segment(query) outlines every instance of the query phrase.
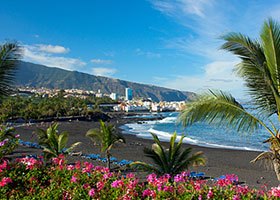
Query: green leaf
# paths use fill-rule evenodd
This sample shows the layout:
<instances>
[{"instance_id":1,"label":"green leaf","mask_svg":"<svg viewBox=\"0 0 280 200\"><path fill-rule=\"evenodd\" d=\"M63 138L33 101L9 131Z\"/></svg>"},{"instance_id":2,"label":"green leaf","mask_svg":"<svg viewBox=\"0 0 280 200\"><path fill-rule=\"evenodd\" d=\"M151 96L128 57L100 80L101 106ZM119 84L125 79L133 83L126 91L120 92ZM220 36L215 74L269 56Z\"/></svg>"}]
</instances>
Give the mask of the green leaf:
<instances>
[{"instance_id":1,"label":"green leaf","mask_svg":"<svg viewBox=\"0 0 280 200\"><path fill-rule=\"evenodd\" d=\"M200 95L195 101L186 104L186 109L182 111L179 117L180 120L184 126L191 125L196 122L200 122L213 123L218 126L224 126L231 127L244 134L248 134L253 132L262 126L265 128L273 135L272 131L258 118L252 115L245 110L231 95L221 91L210 91L211 92Z\"/></svg>"}]
</instances>

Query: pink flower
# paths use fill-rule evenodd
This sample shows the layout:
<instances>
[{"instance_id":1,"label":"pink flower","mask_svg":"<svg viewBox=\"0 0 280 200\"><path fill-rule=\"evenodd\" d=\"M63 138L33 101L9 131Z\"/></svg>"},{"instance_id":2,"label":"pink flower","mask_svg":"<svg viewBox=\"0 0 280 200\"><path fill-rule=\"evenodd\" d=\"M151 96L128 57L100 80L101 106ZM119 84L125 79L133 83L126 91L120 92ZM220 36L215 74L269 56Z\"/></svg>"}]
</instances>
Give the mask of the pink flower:
<instances>
[{"instance_id":1,"label":"pink flower","mask_svg":"<svg viewBox=\"0 0 280 200\"><path fill-rule=\"evenodd\" d=\"M207 195L207 199L209 199L213 198L214 194L211 188L210 188Z\"/></svg>"},{"instance_id":2,"label":"pink flower","mask_svg":"<svg viewBox=\"0 0 280 200\"><path fill-rule=\"evenodd\" d=\"M197 181L195 182L194 183L194 188L197 192L198 191L201 189L201 184Z\"/></svg>"},{"instance_id":3,"label":"pink flower","mask_svg":"<svg viewBox=\"0 0 280 200\"><path fill-rule=\"evenodd\" d=\"M94 170L95 169L97 171L105 173L109 173L110 171L108 168L100 166L95 166Z\"/></svg>"},{"instance_id":4,"label":"pink flower","mask_svg":"<svg viewBox=\"0 0 280 200\"><path fill-rule=\"evenodd\" d=\"M119 188L123 186L124 184L122 180L117 180L113 182L112 182L111 186L114 188Z\"/></svg>"},{"instance_id":5,"label":"pink flower","mask_svg":"<svg viewBox=\"0 0 280 200\"><path fill-rule=\"evenodd\" d=\"M81 168L81 164L80 161L78 161L75 163L75 167L76 169L80 169Z\"/></svg>"},{"instance_id":6,"label":"pink flower","mask_svg":"<svg viewBox=\"0 0 280 200\"><path fill-rule=\"evenodd\" d=\"M19 163L24 163L22 164L26 165L26 169L30 169L31 170L35 167L43 164L42 163L42 162L36 159L31 157L32 158L24 157L26 158L21 158L17 160Z\"/></svg>"},{"instance_id":7,"label":"pink flower","mask_svg":"<svg viewBox=\"0 0 280 200\"><path fill-rule=\"evenodd\" d=\"M147 181L150 183L153 183L156 178L157 180L157 178L156 174L152 173L153 174L149 174L147 177Z\"/></svg>"},{"instance_id":8,"label":"pink flower","mask_svg":"<svg viewBox=\"0 0 280 200\"><path fill-rule=\"evenodd\" d=\"M172 186L164 186L163 191L172 193L174 189L173 188Z\"/></svg>"},{"instance_id":9,"label":"pink flower","mask_svg":"<svg viewBox=\"0 0 280 200\"><path fill-rule=\"evenodd\" d=\"M90 185L87 183L83 185L83 188L86 189L90 188Z\"/></svg>"},{"instance_id":10,"label":"pink flower","mask_svg":"<svg viewBox=\"0 0 280 200\"><path fill-rule=\"evenodd\" d=\"M177 174L174 178L174 181L177 182L184 182L184 178L181 174Z\"/></svg>"},{"instance_id":11,"label":"pink flower","mask_svg":"<svg viewBox=\"0 0 280 200\"><path fill-rule=\"evenodd\" d=\"M97 190L100 191L102 190L105 184L104 183L104 182L99 181L98 183L97 181L96 187L97 185Z\"/></svg>"},{"instance_id":12,"label":"pink flower","mask_svg":"<svg viewBox=\"0 0 280 200\"><path fill-rule=\"evenodd\" d=\"M240 197L238 195L234 195L233 198L233 200L240 200Z\"/></svg>"},{"instance_id":13,"label":"pink flower","mask_svg":"<svg viewBox=\"0 0 280 200\"><path fill-rule=\"evenodd\" d=\"M238 185L237 188L237 192L243 195L246 195L249 191L249 189L247 185L245 186Z\"/></svg>"},{"instance_id":14,"label":"pink flower","mask_svg":"<svg viewBox=\"0 0 280 200\"><path fill-rule=\"evenodd\" d=\"M268 192L271 193L272 196L276 197L280 197L280 185L277 187L272 187L270 191Z\"/></svg>"},{"instance_id":15,"label":"pink flower","mask_svg":"<svg viewBox=\"0 0 280 200\"><path fill-rule=\"evenodd\" d=\"M94 167L94 165L93 164L88 162L84 162L85 167L82 169L82 173L90 173L91 171Z\"/></svg>"},{"instance_id":16,"label":"pink flower","mask_svg":"<svg viewBox=\"0 0 280 200\"><path fill-rule=\"evenodd\" d=\"M3 187L9 183L13 182L12 181L12 179L8 177L3 177L0 183L0 186Z\"/></svg>"},{"instance_id":17,"label":"pink flower","mask_svg":"<svg viewBox=\"0 0 280 200\"><path fill-rule=\"evenodd\" d=\"M7 168L8 164L9 163L5 160L3 160L3 162L0 166L0 172L4 171L3 170Z\"/></svg>"},{"instance_id":18,"label":"pink flower","mask_svg":"<svg viewBox=\"0 0 280 200\"><path fill-rule=\"evenodd\" d=\"M145 197L150 197L155 198L156 196L156 192L155 191L150 189L147 189L143 191L142 196Z\"/></svg>"},{"instance_id":19,"label":"pink flower","mask_svg":"<svg viewBox=\"0 0 280 200\"><path fill-rule=\"evenodd\" d=\"M53 158L52 161L54 164L59 166L61 170L63 168L64 160L64 156L65 155L61 154L56 158Z\"/></svg>"},{"instance_id":20,"label":"pink flower","mask_svg":"<svg viewBox=\"0 0 280 200\"><path fill-rule=\"evenodd\" d=\"M234 174L228 174L223 178L218 180L217 183L219 186L224 187L222 186L227 186L233 184L234 182L238 182L238 177Z\"/></svg>"},{"instance_id":21,"label":"pink flower","mask_svg":"<svg viewBox=\"0 0 280 200\"><path fill-rule=\"evenodd\" d=\"M128 178L135 178L135 175L133 173L129 173L125 176Z\"/></svg>"},{"instance_id":22,"label":"pink flower","mask_svg":"<svg viewBox=\"0 0 280 200\"><path fill-rule=\"evenodd\" d=\"M16 137L14 138L19 138L21 136L18 134L14 136Z\"/></svg>"},{"instance_id":23,"label":"pink flower","mask_svg":"<svg viewBox=\"0 0 280 200\"><path fill-rule=\"evenodd\" d=\"M91 198L92 197L95 195L95 190L93 188L89 190L88 194Z\"/></svg>"},{"instance_id":24,"label":"pink flower","mask_svg":"<svg viewBox=\"0 0 280 200\"><path fill-rule=\"evenodd\" d=\"M70 171L75 169L76 168L72 165L68 165L67 167L67 171L68 169Z\"/></svg>"},{"instance_id":25,"label":"pink flower","mask_svg":"<svg viewBox=\"0 0 280 200\"><path fill-rule=\"evenodd\" d=\"M129 182L127 186L128 189L133 189L137 186L138 182L138 180L133 180L129 181Z\"/></svg>"},{"instance_id":26,"label":"pink flower","mask_svg":"<svg viewBox=\"0 0 280 200\"><path fill-rule=\"evenodd\" d=\"M72 184L73 183L76 183L77 182L77 178L73 175L71 179Z\"/></svg>"},{"instance_id":27,"label":"pink flower","mask_svg":"<svg viewBox=\"0 0 280 200\"><path fill-rule=\"evenodd\" d=\"M124 195L122 198L122 200L131 200L132 198L128 195Z\"/></svg>"},{"instance_id":28,"label":"pink flower","mask_svg":"<svg viewBox=\"0 0 280 200\"><path fill-rule=\"evenodd\" d=\"M107 180L108 179L114 175L111 173L106 173L103 175L103 179Z\"/></svg>"},{"instance_id":29,"label":"pink flower","mask_svg":"<svg viewBox=\"0 0 280 200\"><path fill-rule=\"evenodd\" d=\"M8 139L6 139L0 142L0 147L5 145L8 141Z\"/></svg>"}]
</instances>

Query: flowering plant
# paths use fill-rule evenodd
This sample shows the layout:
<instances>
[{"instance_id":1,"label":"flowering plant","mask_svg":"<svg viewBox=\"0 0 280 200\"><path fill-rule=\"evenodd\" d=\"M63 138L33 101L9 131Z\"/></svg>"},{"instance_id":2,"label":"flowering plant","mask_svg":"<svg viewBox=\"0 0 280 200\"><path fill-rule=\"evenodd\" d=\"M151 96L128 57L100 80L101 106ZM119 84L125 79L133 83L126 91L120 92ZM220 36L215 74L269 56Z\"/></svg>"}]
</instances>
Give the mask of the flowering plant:
<instances>
[{"instance_id":1,"label":"flowering plant","mask_svg":"<svg viewBox=\"0 0 280 200\"><path fill-rule=\"evenodd\" d=\"M51 165L44 165L41 158L37 159L29 157L18 159L14 162L1 161L0 166L0 198L23 199L83 199L123 199L127 200L136 199L231 199L235 200L248 199L257 199L264 200L268 199L275 200L280 198L280 186L274 187L269 190L250 188L246 185L239 185L237 175L226 175L217 180L202 180L191 178L189 172L183 172L172 177L168 174L161 176L154 174L149 174L146 179L141 181L132 173L123 174L120 172L110 172L108 168L94 165L88 162L77 162L71 165L67 164L62 154L58 157L53 159Z\"/></svg>"},{"instance_id":2,"label":"flowering plant","mask_svg":"<svg viewBox=\"0 0 280 200\"><path fill-rule=\"evenodd\" d=\"M3 126L0 126L0 159L1 159L5 156L9 154L18 146L19 140L19 135L14 135L14 130L13 128L9 128L5 126L1 125Z\"/></svg>"}]
</instances>

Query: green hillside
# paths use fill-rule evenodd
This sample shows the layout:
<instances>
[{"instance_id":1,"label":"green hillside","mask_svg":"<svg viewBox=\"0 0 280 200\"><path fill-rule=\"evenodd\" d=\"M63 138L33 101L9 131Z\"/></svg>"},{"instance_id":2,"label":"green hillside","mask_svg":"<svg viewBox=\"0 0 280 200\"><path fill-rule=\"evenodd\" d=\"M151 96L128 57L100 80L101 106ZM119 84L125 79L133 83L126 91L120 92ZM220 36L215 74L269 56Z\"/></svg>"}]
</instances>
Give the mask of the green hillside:
<instances>
[{"instance_id":1,"label":"green hillside","mask_svg":"<svg viewBox=\"0 0 280 200\"><path fill-rule=\"evenodd\" d=\"M120 95L124 96L126 87L133 89L133 95L136 97L152 98L155 101L180 101L192 98L195 94L190 92L185 92L149 85L142 84L116 79L98 76L91 75L75 71L69 71L58 68L50 67L45 66L32 63L25 62L21 62L16 78L16 85L20 86L43 87L49 88L68 89L74 88L77 89L91 90L96 91L100 89L102 93L110 93L114 92Z\"/></svg>"}]
</instances>

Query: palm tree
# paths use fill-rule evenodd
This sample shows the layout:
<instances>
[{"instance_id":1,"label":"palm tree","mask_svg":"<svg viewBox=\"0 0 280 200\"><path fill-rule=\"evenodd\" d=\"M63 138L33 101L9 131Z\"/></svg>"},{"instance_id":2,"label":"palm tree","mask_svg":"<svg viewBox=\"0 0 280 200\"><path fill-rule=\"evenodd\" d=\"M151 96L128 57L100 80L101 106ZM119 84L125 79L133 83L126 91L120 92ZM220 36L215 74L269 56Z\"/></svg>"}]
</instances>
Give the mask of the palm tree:
<instances>
[{"instance_id":1,"label":"palm tree","mask_svg":"<svg viewBox=\"0 0 280 200\"><path fill-rule=\"evenodd\" d=\"M101 151L104 152L105 152L107 159L107 166L110 170L110 158L111 156L110 151L114 144L118 142L126 143L125 142L125 140L123 136L117 133L115 128L114 126L109 124L107 126L101 119L100 122L100 128L98 129L90 129L86 134L86 136L90 138L93 142L99 142L101 145Z\"/></svg>"},{"instance_id":2,"label":"palm tree","mask_svg":"<svg viewBox=\"0 0 280 200\"><path fill-rule=\"evenodd\" d=\"M260 36L260 41L253 40L246 36L239 33L230 33L222 37L225 41L221 48L230 52L237 56L241 59L240 63L236 65L235 70L239 76L243 78L248 89L248 93L252 98L252 102L258 112L256 116L252 115L239 103L231 95L221 91L211 91L207 93L199 95L195 101L186 104L186 109L180 114L180 119L185 126L190 125L198 121L202 121L219 125L227 125L243 133L252 133L256 130L262 127L269 133L269 139L264 142L270 143L270 151L260 154L253 162L264 159L273 163L278 180L280 180L280 132L270 120L270 126L263 121L273 114L277 115L280 122L280 28L279 24L271 19L264 22Z\"/></svg>"},{"instance_id":3,"label":"palm tree","mask_svg":"<svg viewBox=\"0 0 280 200\"><path fill-rule=\"evenodd\" d=\"M152 158L155 165L151 165L143 162L138 161L131 163L131 166L140 166L145 170L154 172L159 175L168 174L173 176L189 168L189 166L198 165L205 165L205 158L202 156L203 152L197 152L194 154L190 155L192 149L189 148L182 150L182 146L183 140L185 136L181 136L181 138L176 146L175 142L177 137L176 131L173 135L170 139L169 145L169 149L165 149L158 138L156 134L151 133L154 139L154 143L151 148L144 148L145 156Z\"/></svg>"},{"instance_id":4,"label":"palm tree","mask_svg":"<svg viewBox=\"0 0 280 200\"><path fill-rule=\"evenodd\" d=\"M37 135L39 140L39 144L43 147L44 157L47 159L54 158L52 157L57 157L61 154L67 154L71 152L76 146L80 144L80 142L77 142L67 147L68 137L69 137L69 133L65 131L59 134L58 131L58 123L53 123L47 130L39 129L38 128Z\"/></svg>"},{"instance_id":5,"label":"palm tree","mask_svg":"<svg viewBox=\"0 0 280 200\"><path fill-rule=\"evenodd\" d=\"M13 84L14 79L16 70L18 65L18 61L21 57L21 52L22 54L21 47L16 43L11 43L7 42L2 45L0 45L0 97L2 97L10 95L14 90L11 85Z\"/></svg>"}]
</instances>

